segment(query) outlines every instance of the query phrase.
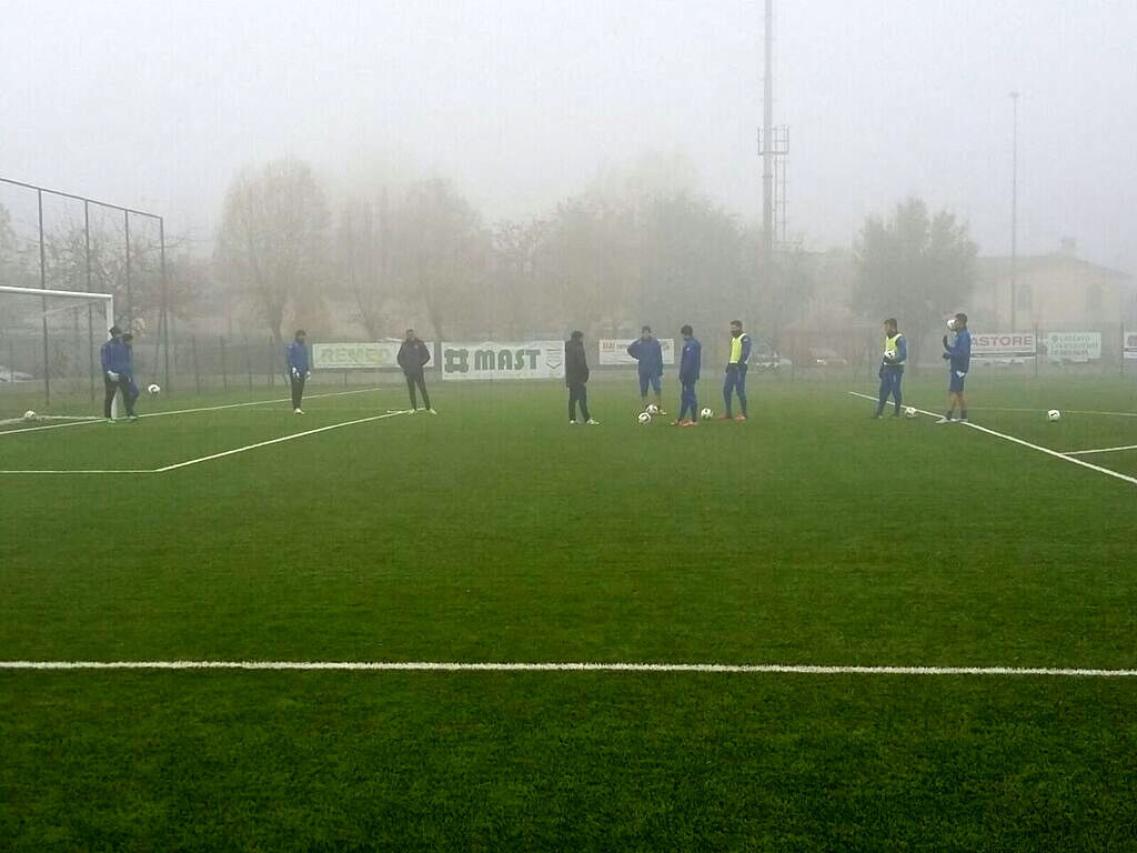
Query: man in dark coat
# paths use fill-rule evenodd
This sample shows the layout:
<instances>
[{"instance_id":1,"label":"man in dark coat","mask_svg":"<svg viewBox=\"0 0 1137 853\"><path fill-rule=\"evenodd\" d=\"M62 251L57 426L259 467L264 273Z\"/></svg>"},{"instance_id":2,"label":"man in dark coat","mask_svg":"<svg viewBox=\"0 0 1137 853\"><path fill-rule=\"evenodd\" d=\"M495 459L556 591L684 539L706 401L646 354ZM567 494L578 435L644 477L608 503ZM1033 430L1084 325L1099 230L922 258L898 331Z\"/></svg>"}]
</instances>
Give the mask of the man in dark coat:
<instances>
[{"instance_id":1,"label":"man in dark coat","mask_svg":"<svg viewBox=\"0 0 1137 853\"><path fill-rule=\"evenodd\" d=\"M568 411L570 424L577 424L576 411L579 403L580 415L584 422L592 426L599 423L590 416L587 404L587 391L586 387L590 374L583 342L583 333L579 331L572 331L570 340L565 342L565 379L569 394Z\"/></svg>"},{"instance_id":2,"label":"man in dark coat","mask_svg":"<svg viewBox=\"0 0 1137 853\"><path fill-rule=\"evenodd\" d=\"M431 405L429 395L425 385L424 367L431 359L431 355L425 343L418 339L413 329L408 329L397 356L397 361L405 376L413 411L419 412L415 386L422 394L423 410L432 414L438 414Z\"/></svg>"}]
</instances>

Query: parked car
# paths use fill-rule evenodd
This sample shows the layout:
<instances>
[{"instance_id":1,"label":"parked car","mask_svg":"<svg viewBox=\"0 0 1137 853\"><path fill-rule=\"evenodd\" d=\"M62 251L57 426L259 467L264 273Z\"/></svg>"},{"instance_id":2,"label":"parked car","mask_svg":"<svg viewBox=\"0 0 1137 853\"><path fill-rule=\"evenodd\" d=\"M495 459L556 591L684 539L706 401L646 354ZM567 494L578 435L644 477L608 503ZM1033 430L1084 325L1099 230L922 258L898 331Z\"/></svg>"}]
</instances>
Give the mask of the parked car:
<instances>
[{"instance_id":1,"label":"parked car","mask_svg":"<svg viewBox=\"0 0 1137 853\"><path fill-rule=\"evenodd\" d=\"M33 380L32 375L0 365L0 382L24 382Z\"/></svg>"},{"instance_id":2,"label":"parked car","mask_svg":"<svg viewBox=\"0 0 1137 853\"><path fill-rule=\"evenodd\" d=\"M780 356L777 352L765 347L756 348L751 356L750 364L756 371L770 371L787 370L793 367L792 360Z\"/></svg>"},{"instance_id":3,"label":"parked car","mask_svg":"<svg viewBox=\"0 0 1137 853\"><path fill-rule=\"evenodd\" d=\"M834 350L826 348L811 348L809 351L811 365L817 367L846 367L850 364L847 359L840 355Z\"/></svg>"}]
</instances>

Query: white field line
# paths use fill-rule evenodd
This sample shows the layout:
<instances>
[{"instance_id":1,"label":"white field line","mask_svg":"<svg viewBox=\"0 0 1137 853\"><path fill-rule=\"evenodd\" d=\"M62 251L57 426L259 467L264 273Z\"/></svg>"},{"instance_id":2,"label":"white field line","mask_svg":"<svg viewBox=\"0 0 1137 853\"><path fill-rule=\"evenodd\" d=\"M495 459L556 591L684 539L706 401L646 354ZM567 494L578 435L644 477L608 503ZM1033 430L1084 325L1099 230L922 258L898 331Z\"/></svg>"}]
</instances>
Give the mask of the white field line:
<instances>
[{"instance_id":1,"label":"white field line","mask_svg":"<svg viewBox=\"0 0 1137 853\"><path fill-rule=\"evenodd\" d=\"M1019 438L984 427L971 422L957 426L964 426L1031 449L1068 462L1126 482L1137 486L1137 478L1126 475L1085 461L1067 454L1037 445ZM849 391L850 395L876 401L875 397L856 392ZM937 417L934 413L918 409L921 413Z\"/></svg>"},{"instance_id":2,"label":"white field line","mask_svg":"<svg viewBox=\"0 0 1137 853\"><path fill-rule=\"evenodd\" d=\"M1104 453L1108 453L1133 450L1137 449L1137 445L1122 446L1083 450L1071 451L1067 451L1066 454L1071 456Z\"/></svg>"},{"instance_id":3,"label":"white field line","mask_svg":"<svg viewBox=\"0 0 1137 853\"><path fill-rule=\"evenodd\" d=\"M196 408L148 413L140 415L140 419L144 419L186 414L218 411L237 408L268 405L282 403L290 403L292 398L281 398L269 400L255 401ZM96 417L87 417L81 420L57 424L42 425L12 430L0 431L0 437L17 434L99 423L103 423L104 419ZM374 388L366 388L347 391L334 392L306 396L305 400L317 399L372 392L379 390Z\"/></svg>"},{"instance_id":4,"label":"white field line","mask_svg":"<svg viewBox=\"0 0 1137 853\"><path fill-rule=\"evenodd\" d=\"M1032 408L985 407L972 407L971 412L999 412L1026 413L1044 415L1047 410ZM1060 409L1065 414L1095 415L1137 418L1137 412L1125 412L1090 410L1080 410Z\"/></svg>"},{"instance_id":5,"label":"white field line","mask_svg":"<svg viewBox=\"0 0 1137 853\"><path fill-rule=\"evenodd\" d=\"M96 474L100 475L117 474L150 474L157 472L153 469L107 469L103 470L97 469L0 469L0 475L89 475Z\"/></svg>"},{"instance_id":6,"label":"white field line","mask_svg":"<svg viewBox=\"0 0 1137 853\"><path fill-rule=\"evenodd\" d=\"M83 469L60 470L34 469L0 469L0 475L26 475L107 474L160 474L209 461L300 438L349 426L382 420L401 415L411 414L410 410L397 410L382 414L329 425L280 437L153 469L115 469L105 470Z\"/></svg>"},{"instance_id":7,"label":"white field line","mask_svg":"<svg viewBox=\"0 0 1137 853\"><path fill-rule=\"evenodd\" d=\"M154 473L163 473L265 447L345 427L386 419L407 413L402 411L396 411L364 418L338 423L284 436L197 458L154 469Z\"/></svg>"},{"instance_id":8,"label":"white field line","mask_svg":"<svg viewBox=\"0 0 1137 853\"><path fill-rule=\"evenodd\" d=\"M770 674L891 676L1032 676L1078 678L1137 678L1137 669L1113 669L981 666L888 666L684 663L480 662L286 661L161 660L119 661L15 661L0 661L0 671L148 670L340 671L417 672L544 672Z\"/></svg>"}]
</instances>

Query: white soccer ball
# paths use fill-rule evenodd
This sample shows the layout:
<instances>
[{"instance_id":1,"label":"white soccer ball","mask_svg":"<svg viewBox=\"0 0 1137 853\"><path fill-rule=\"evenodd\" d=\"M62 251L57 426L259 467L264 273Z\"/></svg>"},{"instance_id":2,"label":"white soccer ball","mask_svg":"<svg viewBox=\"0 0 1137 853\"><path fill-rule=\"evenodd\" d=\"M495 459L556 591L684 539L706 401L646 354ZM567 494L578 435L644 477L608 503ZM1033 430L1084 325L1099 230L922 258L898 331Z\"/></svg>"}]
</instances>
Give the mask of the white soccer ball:
<instances>
[{"instance_id":1,"label":"white soccer ball","mask_svg":"<svg viewBox=\"0 0 1137 853\"><path fill-rule=\"evenodd\" d=\"M911 419L918 417L918 412L916 408L910 406L904 408L904 414L906 418Z\"/></svg>"},{"instance_id":2,"label":"white soccer ball","mask_svg":"<svg viewBox=\"0 0 1137 853\"><path fill-rule=\"evenodd\" d=\"M37 416L35 412L31 410L29 410L24 413L23 417L25 421L31 421L36 420Z\"/></svg>"},{"instance_id":3,"label":"white soccer ball","mask_svg":"<svg viewBox=\"0 0 1137 853\"><path fill-rule=\"evenodd\" d=\"M646 413L653 416L659 413L659 407L655 404L649 404L645 410Z\"/></svg>"},{"instance_id":4,"label":"white soccer ball","mask_svg":"<svg viewBox=\"0 0 1137 853\"><path fill-rule=\"evenodd\" d=\"M652 420L652 415L648 411L644 411L639 414L637 418L639 424L644 425L650 424Z\"/></svg>"},{"instance_id":5,"label":"white soccer ball","mask_svg":"<svg viewBox=\"0 0 1137 853\"><path fill-rule=\"evenodd\" d=\"M947 320L947 327L949 331L955 331L956 326L955 325L955 321L954 317Z\"/></svg>"},{"instance_id":6,"label":"white soccer ball","mask_svg":"<svg viewBox=\"0 0 1137 853\"><path fill-rule=\"evenodd\" d=\"M1049 410L1047 413L1047 420L1050 422L1058 422L1061 418L1061 412L1058 410Z\"/></svg>"},{"instance_id":7,"label":"white soccer ball","mask_svg":"<svg viewBox=\"0 0 1137 853\"><path fill-rule=\"evenodd\" d=\"M148 393L152 395L156 395L160 393L161 389L157 383L153 383L148 386Z\"/></svg>"},{"instance_id":8,"label":"white soccer ball","mask_svg":"<svg viewBox=\"0 0 1137 853\"><path fill-rule=\"evenodd\" d=\"M706 419L712 419L714 414L711 408L703 408L700 414L701 418Z\"/></svg>"}]
</instances>

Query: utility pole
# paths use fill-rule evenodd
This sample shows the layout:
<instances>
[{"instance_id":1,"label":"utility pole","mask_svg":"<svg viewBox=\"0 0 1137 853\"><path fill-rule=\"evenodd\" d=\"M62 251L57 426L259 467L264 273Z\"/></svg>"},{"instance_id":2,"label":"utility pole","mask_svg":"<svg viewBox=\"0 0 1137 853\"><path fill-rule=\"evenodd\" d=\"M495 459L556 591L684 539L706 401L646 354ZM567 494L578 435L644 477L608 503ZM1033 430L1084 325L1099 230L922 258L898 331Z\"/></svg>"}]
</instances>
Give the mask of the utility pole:
<instances>
[{"instance_id":1,"label":"utility pole","mask_svg":"<svg viewBox=\"0 0 1137 853\"><path fill-rule=\"evenodd\" d=\"M764 87L763 142L762 149L763 167L762 180L763 204L762 267L766 273L764 285L768 283L773 266L774 222L774 202L773 198L774 182L773 107L773 0L765 0L765 24Z\"/></svg>"},{"instance_id":2,"label":"utility pole","mask_svg":"<svg viewBox=\"0 0 1137 853\"><path fill-rule=\"evenodd\" d=\"M1012 128L1012 196L1011 219L1011 264L1010 285L1011 307L1011 332L1017 331L1017 231L1018 195L1017 163L1018 159L1018 102L1020 94L1017 90L1010 93L1012 102L1013 123Z\"/></svg>"}]
</instances>

